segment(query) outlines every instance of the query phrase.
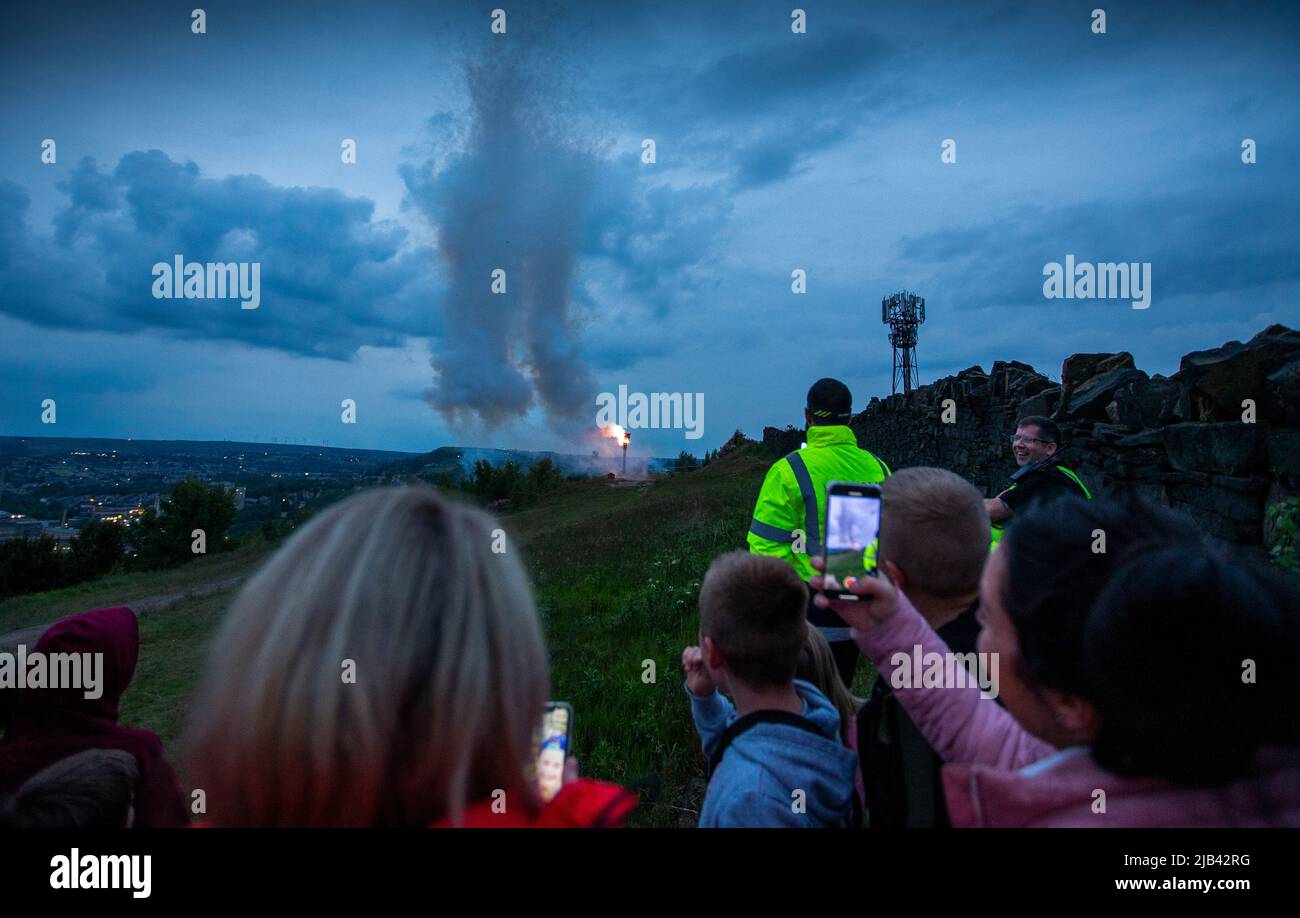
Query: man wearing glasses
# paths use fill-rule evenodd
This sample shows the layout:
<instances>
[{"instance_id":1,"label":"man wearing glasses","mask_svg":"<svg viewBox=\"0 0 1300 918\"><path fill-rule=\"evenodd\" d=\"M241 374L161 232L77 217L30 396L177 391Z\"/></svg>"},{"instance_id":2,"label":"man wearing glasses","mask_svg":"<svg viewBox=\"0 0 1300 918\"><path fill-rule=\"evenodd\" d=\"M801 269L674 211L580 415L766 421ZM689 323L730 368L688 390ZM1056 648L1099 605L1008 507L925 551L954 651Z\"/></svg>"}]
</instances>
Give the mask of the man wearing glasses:
<instances>
[{"instance_id":1,"label":"man wearing glasses","mask_svg":"<svg viewBox=\"0 0 1300 918\"><path fill-rule=\"evenodd\" d=\"M1061 433L1055 422L1043 416L1028 416L1019 421L1016 433L1011 439L1012 450L1019 468L1011 477L1009 487L995 497L986 499L985 504L993 525L992 541L994 548L1000 540L1003 530L1017 513L1023 514L1034 502L1062 494L1069 494L1091 499L1090 492L1074 472L1054 462L1060 446Z\"/></svg>"}]
</instances>

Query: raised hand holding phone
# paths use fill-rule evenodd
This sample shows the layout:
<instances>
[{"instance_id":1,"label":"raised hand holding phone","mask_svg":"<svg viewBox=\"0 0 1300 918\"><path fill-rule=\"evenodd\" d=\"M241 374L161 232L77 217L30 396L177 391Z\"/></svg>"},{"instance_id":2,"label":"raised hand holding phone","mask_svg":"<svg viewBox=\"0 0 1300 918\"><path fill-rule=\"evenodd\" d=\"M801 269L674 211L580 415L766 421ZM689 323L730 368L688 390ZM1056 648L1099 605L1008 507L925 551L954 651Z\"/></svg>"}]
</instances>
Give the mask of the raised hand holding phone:
<instances>
[{"instance_id":1,"label":"raised hand holding phone","mask_svg":"<svg viewBox=\"0 0 1300 918\"><path fill-rule=\"evenodd\" d=\"M874 484L831 482L826 487L826 522L824 566L818 569L824 572L820 589L829 597L849 602L858 601L852 587L861 579L876 577L876 557L882 505L880 488Z\"/></svg>"},{"instance_id":2,"label":"raised hand holding phone","mask_svg":"<svg viewBox=\"0 0 1300 918\"><path fill-rule=\"evenodd\" d=\"M814 604L821 608L828 608L835 612L848 624L859 631L868 631L890 619L897 613L899 606L898 591L887 577L866 576L855 581L849 590L855 598L851 600L837 599L838 593L826 593L823 588L827 577L823 573L810 578L809 585L815 592ZM814 557L809 559L816 570L824 572L826 568L825 558Z\"/></svg>"}]
</instances>

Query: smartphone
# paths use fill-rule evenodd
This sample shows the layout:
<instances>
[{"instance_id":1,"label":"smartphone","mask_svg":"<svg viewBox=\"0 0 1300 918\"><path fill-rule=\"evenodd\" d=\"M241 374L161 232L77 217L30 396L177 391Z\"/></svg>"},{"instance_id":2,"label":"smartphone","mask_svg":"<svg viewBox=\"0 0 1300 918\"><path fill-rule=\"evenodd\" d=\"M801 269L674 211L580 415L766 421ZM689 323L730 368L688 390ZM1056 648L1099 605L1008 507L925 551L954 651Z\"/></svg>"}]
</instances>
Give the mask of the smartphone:
<instances>
[{"instance_id":1,"label":"smartphone","mask_svg":"<svg viewBox=\"0 0 1300 918\"><path fill-rule=\"evenodd\" d=\"M827 485L826 532L824 555L826 580L823 591L829 597L852 601L862 598L847 590L861 577L875 576L881 509L880 489L877 485L834 482Z\"/></svg>"},{"instance_id":2,"label":"smartphone","mask_svg":"<svg viewBox=\"0 0 1300 918\"><path fill-rule=\"evenodd\" d=\"M551 701L546 705L538 734L535 761L535 782L543 802L548 802L558 794L563 784L564 767L571 748L572 738L573 710L571 705L565 702Z\"/></svg>"}]
</instances>

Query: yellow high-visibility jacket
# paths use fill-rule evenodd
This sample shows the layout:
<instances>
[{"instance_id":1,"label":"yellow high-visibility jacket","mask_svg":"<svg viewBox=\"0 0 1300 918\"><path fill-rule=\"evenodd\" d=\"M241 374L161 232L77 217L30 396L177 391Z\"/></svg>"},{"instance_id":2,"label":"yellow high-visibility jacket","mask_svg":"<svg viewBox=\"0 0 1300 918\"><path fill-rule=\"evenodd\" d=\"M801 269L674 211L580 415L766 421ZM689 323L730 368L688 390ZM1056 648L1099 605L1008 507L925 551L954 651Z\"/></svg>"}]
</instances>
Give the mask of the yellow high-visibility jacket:
<instances>
[{"instance_id":1,"label":"yellow high-visibility jacket","mask_svg":"<svg viewBox=\"0 0 1300 918\"><path fill-rule=\"evenodd\" d=\"M781 558L791 564L806 582L815 572L808 556L823 554L822 541L825 530L826 485L831 482L879 484L891 473L889 467L871 452L859 448L854 432L846 425L817 425L807 429L807 447L793 452L774 463L767 473L756 503L747 540L751 552ZM798 531L803 533L803 553L794 550Z\"/></svg>"}]
</instances>

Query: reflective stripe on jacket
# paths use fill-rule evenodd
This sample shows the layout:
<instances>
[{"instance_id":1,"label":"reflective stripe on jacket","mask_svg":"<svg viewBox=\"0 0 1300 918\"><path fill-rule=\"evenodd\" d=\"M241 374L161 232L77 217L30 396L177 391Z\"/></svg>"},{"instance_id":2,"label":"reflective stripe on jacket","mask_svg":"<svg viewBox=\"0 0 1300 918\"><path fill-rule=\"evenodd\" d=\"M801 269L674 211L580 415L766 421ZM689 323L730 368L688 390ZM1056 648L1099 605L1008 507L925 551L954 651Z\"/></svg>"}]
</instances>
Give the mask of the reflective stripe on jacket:
<instances>
[{"instance_id":1,"label":"reflective stripe on jacket","mask_svg":"<svg viewBox=\"0 0 1300 918\"><path fill-rule=\"evenodd\" d=\"M1075 472L1063 466L1058 465L1054 468L1075 483L1081 489L1085 499L1091 500L1093 496ZM996 549L1004 534L1006 526L1010 519L992 524L990 551ZM1013 483L1005 490L1012 490L1017 486Z\"/></svg>"},{"instance_id":2,"label":"reflective stripe on jacket","mask_svg":"<svg viewBox=\"0 0 1300 918\"><path fill-rule=\"evenodd\" d=\"M791 453L774 463L766 475L755 506L747 540L751 552L781 558L791 564L805 581L814 574L808 555L821 555L826 511L826 485L833 481L852 483L880 484L891 471L886 464L871 453L858 447L855 433L846 425L816 425L807 430L807 447ZM803 552L795 552L796 539L802 531Z\"/></svg>"}]
</instances>

